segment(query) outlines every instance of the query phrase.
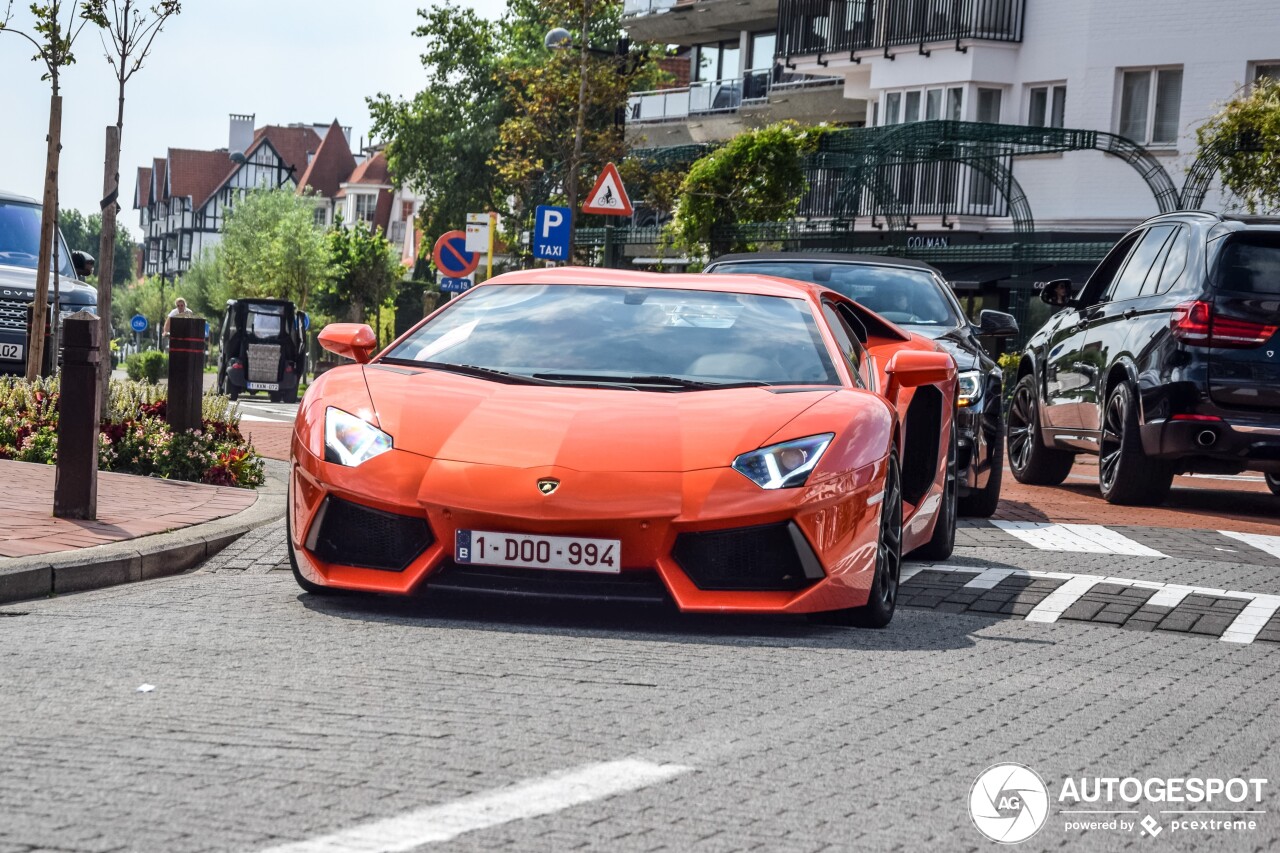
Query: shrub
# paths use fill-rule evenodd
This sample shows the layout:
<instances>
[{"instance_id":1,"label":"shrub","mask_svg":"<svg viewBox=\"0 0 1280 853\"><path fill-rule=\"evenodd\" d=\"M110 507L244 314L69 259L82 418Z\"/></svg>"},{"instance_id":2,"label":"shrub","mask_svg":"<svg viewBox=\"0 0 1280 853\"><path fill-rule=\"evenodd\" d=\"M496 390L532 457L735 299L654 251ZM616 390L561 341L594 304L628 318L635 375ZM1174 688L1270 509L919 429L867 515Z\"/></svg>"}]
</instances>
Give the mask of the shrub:
<instances>
[{"instance_id":1,"label":"shrub","mask_svg":"<svg viewBox=\"0 0 1280 853\"><path fill-rule=\"evenodd\" d=\"M157 350L151 350L130 355L125 362L125 368L129 379L135 382L146 382L152 385L158 384L161 377L167 375L168 356Z\"/></svg>"},{"instance_id":2,"label":"shrub","mask_svg":"<svg viewBox=\"0 0 1280 853\"><path fill-rule=\"evenodd\" d=\"M206 395L202 401L203 428L175 433L165 420L167 401L165 390L151 384L112 381L99 435L99 468L104 470L221 485L253 487L264 483L263 462L240 432L238 408L225 397ZM49 464L56 460L58 383L55 377L30 383L18 378L0 378L0 458Z\"/></svg>"}]
</instances>

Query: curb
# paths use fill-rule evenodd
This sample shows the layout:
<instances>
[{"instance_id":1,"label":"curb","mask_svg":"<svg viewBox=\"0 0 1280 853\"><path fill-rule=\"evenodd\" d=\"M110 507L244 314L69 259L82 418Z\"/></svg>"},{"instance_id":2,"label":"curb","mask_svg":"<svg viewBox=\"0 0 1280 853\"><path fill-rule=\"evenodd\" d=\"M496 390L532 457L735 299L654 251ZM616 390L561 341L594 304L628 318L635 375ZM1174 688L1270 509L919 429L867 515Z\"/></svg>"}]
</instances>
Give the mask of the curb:
<instances>
[{"instance_id":1,"label":"curb","mask_svg":"<svg viewBox=\"0 0 1280 853\"><path fill-rule=\"evenodd\" d=\"M255 503L234 515L173 531L76 550L13 559L0 566L0 604L94 589L183 573L210 558L251 530L282 518L285 510L288 463L265 458L266 483L258 490Z\"/></svg>"}]
</instances>

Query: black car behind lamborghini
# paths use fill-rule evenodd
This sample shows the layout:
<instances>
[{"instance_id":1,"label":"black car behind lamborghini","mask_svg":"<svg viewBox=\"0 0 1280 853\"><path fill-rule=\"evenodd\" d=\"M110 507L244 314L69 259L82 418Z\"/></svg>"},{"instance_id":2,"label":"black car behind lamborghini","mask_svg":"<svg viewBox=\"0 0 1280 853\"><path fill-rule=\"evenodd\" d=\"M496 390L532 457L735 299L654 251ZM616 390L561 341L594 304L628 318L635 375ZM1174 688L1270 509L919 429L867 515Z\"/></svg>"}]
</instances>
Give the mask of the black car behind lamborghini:
<instances>
[{"instance_id":1,"label":"black car behind lamborghini","mask_svg":"<svg viewBox=\"0 0 1280 853\"><path fill-rule=\"evenodd\" d=\"M959 514L974 517L990 517L998 505L1002 477L1003 455L1002 372L978 340L978 335L1016 336L1018 325L1011 315L989 310L981 311L979 326L973 325L965 316L953 292L937 269L921 262L897 258L852 254L753 253L721 256L707 266L705 272L768 275L815 283L846 295L907 330L933 337L953 355L960 373L960 396L958 406L960 495Z\"/></svg>"}]
</instances>

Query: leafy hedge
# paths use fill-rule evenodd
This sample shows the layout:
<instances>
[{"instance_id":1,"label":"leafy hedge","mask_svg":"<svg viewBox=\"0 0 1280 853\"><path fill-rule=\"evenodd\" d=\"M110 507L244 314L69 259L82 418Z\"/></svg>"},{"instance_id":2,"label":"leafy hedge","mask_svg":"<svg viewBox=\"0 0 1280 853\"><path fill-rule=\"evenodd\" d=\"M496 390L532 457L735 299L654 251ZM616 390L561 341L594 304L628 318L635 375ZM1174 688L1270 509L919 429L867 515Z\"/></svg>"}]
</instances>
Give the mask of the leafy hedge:
<instances>
[{"instance_id":1,"label":"leafy hedge","mask_svg":"<svg viewBox=\"0 0 1280 853\"><path fill-rule=\"evenodd\" d=\"M99 433L99 469L218 485L257 487L264 482L263 461L240 432L238 408L225 397L207 394L202 401L202 430L174 432L165 420L167 401L164 389L142 383L114 381ZM47 464L57 461L58 378L28 382L22 378L0 377L0 458Z\"/></svg>"},{"instance_id":2,"label":"leafy hedge","mask_svg":"<svg viewBox=\"0 0 1280 853\"><path fill-rule=\"evenodd\" d=\"M168 365L168 355L157 350L150 350L145 352L130 354L125 361L125 369L129 379L135 382L145 382L152 385L157 385L161 376L167 375Z\"/></svg>"}]
</instances>

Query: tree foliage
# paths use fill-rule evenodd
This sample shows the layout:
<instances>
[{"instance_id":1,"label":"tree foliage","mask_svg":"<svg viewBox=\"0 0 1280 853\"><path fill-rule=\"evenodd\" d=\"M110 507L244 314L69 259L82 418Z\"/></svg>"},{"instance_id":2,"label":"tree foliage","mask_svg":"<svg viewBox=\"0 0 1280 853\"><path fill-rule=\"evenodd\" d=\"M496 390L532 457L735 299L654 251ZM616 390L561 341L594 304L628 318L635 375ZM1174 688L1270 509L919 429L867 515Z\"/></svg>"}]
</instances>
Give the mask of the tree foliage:
<instances>
[{"instance_id":1,"label":"tree foliage","mask_svg":"<svg viewBox=\"0 0 1280 853\"><path fill-rule=\"evenodd\" d=\"M91 213L86 217L80 211L73 209L60 209L59 214L59 222L61 231L70 251L83 251L96 258L99 252L102 223L102 216L98 213ZM126 228L118 225L114 256L113 283L118 286L130 282L134 276L134 254L137 248Z\"/></svg>"},{"instance_id":2,"label":"tree foliage","mask_svg":"<svg viewBox=\"0 0 1280 853\"><path fill-rule=\"evenodd\" d=\"M712 255L733 251L752 251L754 246L740 239L718 240L715 234L720 227L746 223L783 221L793 218L808 187L802 158L816 149L825 127L802 127L793 122L780 122L760 129L746 131L694 162L681 185L672 230L677 242L691 249L709 247Z\"/></svg>"},{"instance_id":3,"label":"tree foliage","mask_svg":"<svg viewBox=\"0 0 1280 853\"><path fill-rule=\"evenodd\" d=\"M316 293L315 307L320 312L333 317L347 316L350 322L364 322L366 310L388 304L394 295L395 287L405 272L393 247L383 235L363 221L357 221L350 229L339 220L326 237L332 262L332 274L325 287Z\"/></svg>"},{"instance_id":4,"label":"tree foliage","mask_svg":"<svg viewBox=\"0 0 1280 853\"><path fill-rule=\"evenodd\" d=\"M1280 209L1280 81L1263 78L1248 91L1226 103L1221 110L1196 130L1200 157L1209 158L1222 157L1221 178L1225 188L1240 198L1250 213L1267 212Z\"/></svg>"},{"instance_id":5,"label":"tree foliage","mask_svg":"<svg viewBox=\"0 0 1280 853\"><path fill-rule=\"evenodd\" d=\"M219 271L229 291L239 296L251 296L290 299L305 311L313 288L327 280L330 274L330 252L324 233L314 225L314 205L308 197L296 195L290 188L250 191L229 210L217 254Z\"/></svg>"}]
</instances>

